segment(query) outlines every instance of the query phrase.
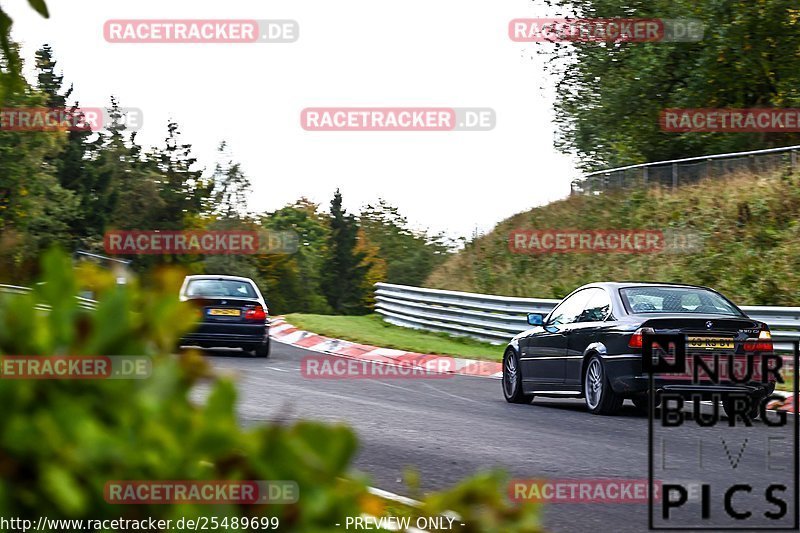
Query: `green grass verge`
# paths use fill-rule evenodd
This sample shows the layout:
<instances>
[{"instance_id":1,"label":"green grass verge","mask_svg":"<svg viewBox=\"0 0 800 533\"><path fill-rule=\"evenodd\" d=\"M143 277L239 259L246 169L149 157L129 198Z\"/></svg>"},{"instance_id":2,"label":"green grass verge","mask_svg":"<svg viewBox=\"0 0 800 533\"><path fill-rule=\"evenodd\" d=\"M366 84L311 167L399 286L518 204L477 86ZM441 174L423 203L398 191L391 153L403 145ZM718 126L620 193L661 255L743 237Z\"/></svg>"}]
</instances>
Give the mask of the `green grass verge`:
<instances>
[{"instance_id":1,"label":"green grass verge","mask_svg":"<svg viewBox=\"0 0 800 533\"><path fill-rule=\"evenodd\" d=\"M436 354L478 359L501 361L504 347L481 342L467 338L453 337L440 333L417 330L392 325L383 321L381 316L376 314L363 316L341 316L294 313L285 316L287 322L301 329L322 335L385 348L390 348L427 354Z\"/></svg>"}]
</instances>

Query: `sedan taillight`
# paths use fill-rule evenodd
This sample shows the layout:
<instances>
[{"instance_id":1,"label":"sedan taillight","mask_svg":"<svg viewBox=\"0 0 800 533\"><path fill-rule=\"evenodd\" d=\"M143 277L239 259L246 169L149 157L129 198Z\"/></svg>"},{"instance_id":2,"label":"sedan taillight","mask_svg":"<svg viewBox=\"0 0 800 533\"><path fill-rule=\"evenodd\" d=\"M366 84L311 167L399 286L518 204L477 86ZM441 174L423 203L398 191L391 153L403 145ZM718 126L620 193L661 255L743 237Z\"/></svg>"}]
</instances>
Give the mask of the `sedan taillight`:
<instances>
[{"instance_id":1,"label":"sedan taillight","mask_svg":"<svg viewBox=\"0 0 800 533\"><path fill-rule=\"evenodd\" d=\"M245 309L244 316L245 320L260 321L266 320L267 316L265 309L260 305L250 306Z\"/></svg>"},{"instance_id":2,"label":"sedan taillight","mask_svg":"<svg viewBox=\"0 0 800 533\"><path fill-rule=\"evenodd\" d=\"M747 339L744 344L745 351L750 352L772 352L774 349L770 331L767 329L762 329L759 333L758 339Z\"/></svg>"},{"instance_id":3,"label":"sedan taillight","mask_svg":"<svg viewBox=\"0 0 800 533\"><path fill-rule=\"evenodd\" d=\"M643 333L653 334L656 331L652 328L638 328L633 334L630 339L628 344L629 348L641 349L643 345Z\"/></svg>"}]
</instances>

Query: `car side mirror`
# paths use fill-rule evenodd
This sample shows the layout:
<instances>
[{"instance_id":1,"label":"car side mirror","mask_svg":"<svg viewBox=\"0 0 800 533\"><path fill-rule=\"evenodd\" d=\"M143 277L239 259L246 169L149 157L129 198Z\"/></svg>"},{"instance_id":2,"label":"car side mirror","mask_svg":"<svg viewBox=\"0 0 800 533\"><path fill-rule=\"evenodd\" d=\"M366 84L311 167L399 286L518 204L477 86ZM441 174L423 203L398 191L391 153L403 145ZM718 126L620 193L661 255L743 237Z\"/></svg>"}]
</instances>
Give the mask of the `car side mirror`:
<instances>
[{"instance_id":1,"label":"car side mirror","mask_svg":"<svg viewBox=\"0 0 800 533\"><path fill-rule=\"evenodd\" d=\"M537 313L527 313L527 321L529 325L536 326L542 326L544 323L544 319L542 315Z\"/></svg>"}]
</instances>

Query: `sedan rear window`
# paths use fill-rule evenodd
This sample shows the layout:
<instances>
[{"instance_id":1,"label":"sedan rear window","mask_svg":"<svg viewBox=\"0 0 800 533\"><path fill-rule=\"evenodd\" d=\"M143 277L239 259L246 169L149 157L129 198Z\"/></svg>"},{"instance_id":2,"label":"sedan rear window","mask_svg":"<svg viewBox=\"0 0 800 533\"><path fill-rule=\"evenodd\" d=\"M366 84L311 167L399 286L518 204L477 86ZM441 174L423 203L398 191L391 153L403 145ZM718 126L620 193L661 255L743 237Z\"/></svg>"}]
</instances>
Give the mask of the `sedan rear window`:
<instances>
[{"instance_id":1,"label":"sedan rear window","mask_svg":"<svg viewBox=\"0 0 800 533\"><path fill-rule=\"evenodd\" d=\"M186 295L190 297L234 297L257 298L255 291L250 283L245 281L229 280L202 279L190 281L187 287Z\"/></svg>"},{"instance_id":2,"label":"sedan rear window","mask_svg":"<svg viewBox=\"0 0 800 533\"><path fill-rule=\"evenodd\" d=\"M715 292L705 289L689 287L654 287L644 286L619 289L621 296L628 311L634 314L659 313L700 314L721 314L735 316L742 316L740 312L727 300Z\"/></svg>"}]
</instances>

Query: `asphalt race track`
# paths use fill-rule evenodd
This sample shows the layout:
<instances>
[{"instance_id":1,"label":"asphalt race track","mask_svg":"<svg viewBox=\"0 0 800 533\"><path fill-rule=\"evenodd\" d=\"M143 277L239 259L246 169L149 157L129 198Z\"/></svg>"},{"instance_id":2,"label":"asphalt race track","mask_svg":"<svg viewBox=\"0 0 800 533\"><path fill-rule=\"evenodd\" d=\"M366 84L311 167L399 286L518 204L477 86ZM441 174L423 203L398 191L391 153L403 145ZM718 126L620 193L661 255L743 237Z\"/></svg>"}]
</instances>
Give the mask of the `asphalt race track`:
<instances>
[{"instance_id":1,"label":"asphalt race track","mask_svg":"<svg viewBox=\"0 0 800 533\"><path fill-rule=\"evenodd\" d=\"M250 358L239 352L207 352L213 367L237 373L240 392L240 416L244 425L278 419L313 419L331 422L344 422L356 429L361 445L354 467L372 477L372 486L407 496L401 477L408 466L419 470L424 490L443 489L472 473L501 467L514 478L561 479L589 479L620 478L646 480L648 476L648 420L636 414L628 403L620 417L589 416L580 400L536 399L533 405L510 405L503 400L499 380L455 375L442 379L331 380L307 379L299 374L302 357L319 354L273 341L271 357L267 360ZM545 524L550 531L647 531L648 513L646 503L561 503L545 506ZM728 462L741 458L736 468L728 468L724 456L712 446L706 447L702 479L715 487L767 476L764 463L768 444L757 434L764 425L757 421L744 451L740 450L741 439L726 437L729 448ZM691 471L697 460L697 436L689 429L670 432L668 457ZM719 496L711 502L712 512L721 512L723 505ZM754 512L772 509L759 493L760 506ZM792 437L791 425L781 429L788 440ZM721 464L714 457L723 457Z\"/></svg>"}]
</instances>

